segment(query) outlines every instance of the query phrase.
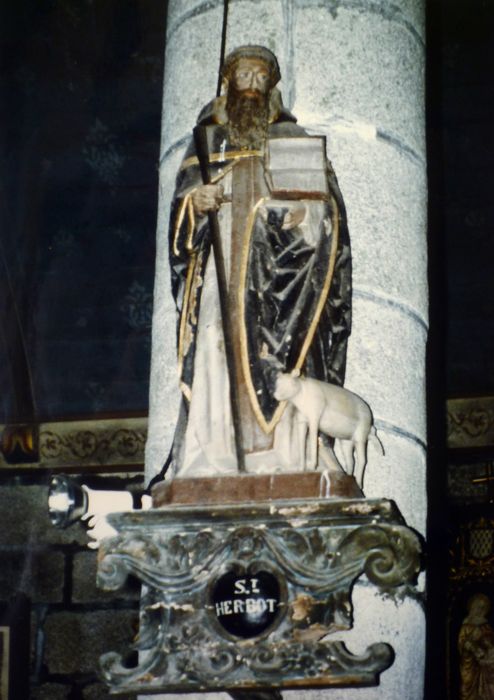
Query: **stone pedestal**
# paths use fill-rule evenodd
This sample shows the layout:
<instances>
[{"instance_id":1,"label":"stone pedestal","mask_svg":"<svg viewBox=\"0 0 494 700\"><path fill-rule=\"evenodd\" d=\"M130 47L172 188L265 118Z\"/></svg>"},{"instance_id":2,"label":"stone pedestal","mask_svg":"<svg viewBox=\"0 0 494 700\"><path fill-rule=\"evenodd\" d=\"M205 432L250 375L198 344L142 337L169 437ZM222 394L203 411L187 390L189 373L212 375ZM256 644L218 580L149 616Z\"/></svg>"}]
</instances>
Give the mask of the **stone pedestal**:
<instances>
[{"instance_id":1,"label":"stone pedestal","mask_svg":"<svg viewBox=\"0 0 494 700\"><path fill-rule=\"evenodd\" d=\"M147 692L195 691L273 687L283 688L378 685L379 674L393 663L392 639L373 642L360 654L353 654L345 647L345 632L353 626L351 591L355 580L365 573L366 580L388 594L398 587L402 596L419 572L420 544L415 534L406 527L394 503L386 500L346 499L314 497L231 504L174 505L145 512L114 514L107 517L119 536L102 542L99 559L98 584L107 590L117 590L129 575L135 575L145 586L137 648L140 652L138 667L127 668L116 654L108 653L102 659L103 674L112 691Z\"/></svg>"}]
</instances>

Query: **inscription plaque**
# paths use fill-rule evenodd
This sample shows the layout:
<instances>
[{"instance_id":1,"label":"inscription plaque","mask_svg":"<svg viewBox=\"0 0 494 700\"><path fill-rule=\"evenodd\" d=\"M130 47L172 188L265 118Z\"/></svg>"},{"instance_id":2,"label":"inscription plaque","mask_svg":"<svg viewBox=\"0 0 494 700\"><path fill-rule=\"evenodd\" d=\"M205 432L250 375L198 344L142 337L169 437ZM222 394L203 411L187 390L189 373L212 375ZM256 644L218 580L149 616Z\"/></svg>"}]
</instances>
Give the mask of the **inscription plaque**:
<instances>
[{"instance_id":1,"label":"inscription plaque","mask_svg":"<svg viewBox=\"0 0 494 700\"><path fill-rule=\"evenodd\" d=\"M252 576L242 576L232 571L221 576L217 581L214 587L212 596L215 614L219 623L232 636L248 639L260 635L272 625L279 613L280 601L280 586L275 576L269 572L261 571Z\"/></svg>"}]
</instances>

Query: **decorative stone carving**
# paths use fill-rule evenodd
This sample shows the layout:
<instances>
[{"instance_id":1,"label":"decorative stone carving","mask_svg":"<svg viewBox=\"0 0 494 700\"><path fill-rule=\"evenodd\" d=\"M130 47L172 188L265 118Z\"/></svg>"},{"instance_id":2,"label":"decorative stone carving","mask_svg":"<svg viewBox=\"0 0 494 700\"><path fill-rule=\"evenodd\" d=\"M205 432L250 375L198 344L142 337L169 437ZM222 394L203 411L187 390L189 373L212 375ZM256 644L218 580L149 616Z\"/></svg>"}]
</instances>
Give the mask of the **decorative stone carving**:
<instances>
[{"instance_id":1,"label":"decorative stone carving","mask_svg":"<svg viewBox=\"0 0 494 700\"><path fill-rule=\"evenodd\" d=\"M494 397L490 396L455 399L447 400L448 447L452 448L481 447L492 446L494 442Z\"/></svg>"},{"instance_id":2,"label":"decorative stone carving","mask_svg":"<svg viewBox=\"0 0 494 700\"><path fill-rule=\"evenodd\" d=\"M42 423L38 426L0 426L0 467L12 463L28 463L30 468L37 466L47 469L56 469L65 468L78 469L103 466L138 465L142 467L144 460L144 449L147 436L147 417L134 418L69 421L58 421ZM16 451L21 451L24 457L16 457Z\"/></svg>"},{"instance_id":3,"label":"decorative stone carving","mask_svg":"<svg viewBox=\"0 0 494 700\"><path fill-rule=\"evenodd\" d=\"M494 577L494 520L483 516L462 524L451 551L450 570L449 576L452 581L462 582L476 580L491 581Z\"/></svg>"},{"instance_id":4,"label":"decorative stone carving","mask_svg":"<svg viewBox=\"0 0 494 700\"><path fill-rule=\"evenodd\" d=\"M237 505L159 509L106 516L119 536L101 542L97 584L107 590L118 590L130 574L138 578L144 585L140 631L136 647L139 651L139 665L129 669L115 653L105 654L101 660L103 676L113 689L136 692L276 686L293 687L300 685L367 685L376 683L380 673L392 663L393 653L389 644L372 644L363 656L354 656L339 638L322 639L352 627L351 587L361 574L385 592L413 583L420 568L418 538L404 523L393 501L315 499L303 502L293 500ZM246 614L263 618L266 623L240 634L221 618L237 616L238 625Z\"/></svg>"},{"instance_id":5,"label":"decorative stone carving","mask_svg":"<svg viewBox=\"0 0 494 700\"><path fill-rule=\"evenodd\" d=\"M140 420L140 424L119 424L115 421L104 421L83 425L67 423L41 427L40 438L40 456L43 461L69 463L75 462L82 463L98 463L103 464L135 461L142 461L146 436L146 428L145 421Z\"/></svg>"}]
</instances>

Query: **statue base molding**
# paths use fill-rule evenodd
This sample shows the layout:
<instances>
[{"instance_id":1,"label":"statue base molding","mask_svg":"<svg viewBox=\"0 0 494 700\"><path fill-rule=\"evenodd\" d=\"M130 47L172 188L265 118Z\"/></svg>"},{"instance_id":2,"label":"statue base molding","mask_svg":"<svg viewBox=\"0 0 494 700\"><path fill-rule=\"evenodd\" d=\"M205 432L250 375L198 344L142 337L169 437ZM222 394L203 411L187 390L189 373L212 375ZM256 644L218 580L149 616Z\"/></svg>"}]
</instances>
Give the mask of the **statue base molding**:
<instances>
[{"instance_id":1,"label":"statue base molding","mask_svg":"<svg viewBox=\"0 0 494 700\"><path fill-rule=\"evenodd\" d=\"M157 693L239 689L376 685L380 674L393 663L393 649L386 643L372 644L362 656L353 655L344 645L344 632L353 626L351 592L355 580L363 574L384 592L413 584L420 569L420 543L416 534L406 526L394 502L387 500L316 497L302 500L294 498L236 503L172 505L144 511L111 514L106 518L119 535L101 542L98 570L98 585L107 590L118 590L130 574L143 583L139 637L134 645L138 653L138 665L129 669L115 652L101 656L101 672L112 692Z\"/></svg>"},{"instance_id":2,"label":"statue base molding","mask_svg":"<svg viewBox=\"0 0 494 700\"><path fill-rule=\"evenodd\" d=\"M156 484L152 489L153 507L159 508L174 505L187 505L226 504L293 499L299 500L334 497L347 498L363 498L364 494L358 486L354 477L341 470L311 471L264 474L254 474L246 473L233 476L223 476L192 478L177 478Z\"/></svg>"}]
</instances>

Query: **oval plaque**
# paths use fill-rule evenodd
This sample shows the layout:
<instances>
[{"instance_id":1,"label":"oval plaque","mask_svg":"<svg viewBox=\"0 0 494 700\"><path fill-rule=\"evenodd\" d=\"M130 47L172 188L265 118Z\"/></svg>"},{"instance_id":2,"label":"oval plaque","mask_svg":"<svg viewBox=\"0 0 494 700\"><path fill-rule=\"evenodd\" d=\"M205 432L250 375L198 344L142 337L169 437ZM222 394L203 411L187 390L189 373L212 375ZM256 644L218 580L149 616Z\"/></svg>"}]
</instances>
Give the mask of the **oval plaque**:
<instances>
[{"instance_id":1,"label":"oval plaque","mask_svg":"<svg viewBox=\"0 0 494 700\"><path fill-rule=\"evenodd\" d=\"M220 577L214 587L212 594L214 610L218 621L227 632L234 636L245 638L251 638L260 634L272 625L279 612L280 596L280 587L278 581L274 575L265 571L261 571L253 575L242 575L232 572L227 573Z\"/></svg>"}]
</instances>

